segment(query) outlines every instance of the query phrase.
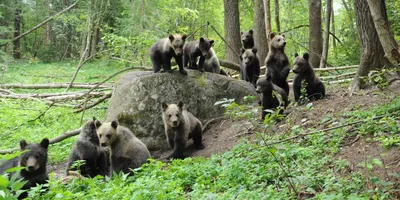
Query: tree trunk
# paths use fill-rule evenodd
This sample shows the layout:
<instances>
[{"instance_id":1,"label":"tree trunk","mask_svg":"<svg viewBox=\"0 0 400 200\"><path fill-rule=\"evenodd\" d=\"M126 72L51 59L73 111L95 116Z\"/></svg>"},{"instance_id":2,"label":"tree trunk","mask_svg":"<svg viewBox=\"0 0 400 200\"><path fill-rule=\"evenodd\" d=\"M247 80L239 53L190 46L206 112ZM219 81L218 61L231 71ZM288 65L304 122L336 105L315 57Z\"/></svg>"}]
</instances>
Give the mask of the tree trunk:
<instances>
[{"instance_id":1,"label":"tree trunk","mask_svg":"<svg viewBox=\"0 0 400 200\"><path fill-rule=\"evenodd\" d=\"M239 55L239 51L241 47L240 31L239 14L239 5L238 0L224 0L224 24L225 38L227 42L226 46L225 47L226 59L231 62L238 63L240 63Z\"/></svg>"},{"instance_id":2,"label":"tree trunk","mask_svg":"<svg viewBox=\"0 0 400 200\"><path fill-rule=\"evenodd\" d=\"M279 11L279 0L276 0L274 1L275 5L275 19L277 31L279 33L281 32L280 28L280 24Z\"/></svg>"},{"instance_id":3,"label":"tree trunk","mask_svg":"<svg viewBox=\"0 0 400 200\"><path fill-rule=\"evenodd\" d=\"M333 35L336 35L335 29L334 12L333 6L332 5L331 16L331 20L332 24L331 27L331 31ZM333 38L332 43L333 41L333 48L336 48L336 39Z\"/></svg>"},{"instance_id":4,"label":"tree trunk","mask_svg":"<svg viewBox=\"0 0 400 200\"><path fill-rule=\"evenodd\" d=\"M359 39L360 41L360 64L355 76L350 92L352 93L358 90L366 87L365 82L361 80L361 77L367 76L370 71L374 69L381 69L387 61L384 57L384 52L374 25L374 23L366 0L355 0L354 5L356 16L356 21Z\"/></svg>"},{"instance_id":5,"label":"tree trunk","mask_svg":"<svg viewBox=\"0 0 400 200\"><path fill-rule=\"evenodd\" d=\"M21 12L19 0L15 0L16 9L15 11L14 28L14 38L18 37L20 35L21 17ZM14 59L19 59L21 58L20 45L20 39L16 39L18 40L13 41L14 48L13 49L13 55Z\"/></svg>"},{"instance_id":6,"label":"tree trunk","mask_svg":"<svg viewBox=\"0 0 400 200\"><path fill-rule=\"evenodd\" d=\"M368 2L369 7L374 23L377 32L382 46L385 53L385 57L394 65L400 63L400 54L397 48L397 43L394 38L392 33L391 33L386 11L385 2L384 0L367 0Z\"/></svg>"},{"instance_id":7,"label":"tree trunk","mask_svg":"<svg viewBox=\"0 0 400 200\"><path fill-rule=\"evenodd\" d=\"M330 20L332 8L332 0L326 0L326 9L325 24L324 39L323 43L323 47L322 56L320 61L319 68L325 68L326 66L327 57L328 53L329 45L329 36L330 24Z\"/></svg>"},{"instance_id":8,"label":"tree trunk","mask_svg":"<svg viewBox=\"0 0 400 200\"><path fill-rule=\"evenodd\" d=\"M320 63L320 58L322 51L322 30L321 9L321 0L309 0L309 26L310 24L309 31L309 49L310 59L309 57L310 62L313 67L318 67Z\"/></svg>"},{"instance_id":9,"label":"tree trunk","mask_svg":"<svg viewBox=\"0 0 400 200\"><path fill-rule=\"evenodd\" d=\"M347 12L348 18L349 16L350 24L349 22L350 26L350 32L353 33L355 32L354 23L353 11L348 5L346 1L347 0L342 0L342 3L345 8Z\"/></svg>"},{"instance_id":10,"label":"tree trunk","mask_svg":"<svg viewBox=\"0 0 400 200\"><path fill-rule=\"evenodd\" d=\"M46 23L45 27L44 38L44 43L46 47L49 47L50 43L51 45L51 40L50 36L51 28L50 23ZM45 3L47 8L47 11L51 12L50 11L51 7L50 4L51 4L50 0L47 0Z\"/></svg>"},{"instance_id":11,"label":"tree trunk","mask_svg":"<svg viewBox=\"0 0 400 200\"><path fill-rule=\"evenodd\" d=\"M254 3L254 24L253 28L254 32L255 46L258 50L257 54L258 54L261 63L264 63L264 61L268 53L268 45L266 32L265 25L265 20L264 11L263 0L255 0Z\"/></svg>"},{"instance_id":12,"label":"tree trunk","mask_svg":"<svg viewBox=\"0 0 400 200\"><path fill-rule=\"evenodd\" d=\"M266 31L267 39L269 34L269 32L270 34L272 30L271 29L271 21L270 4L270 0L263 0L265 16L265 23Z\"/></svg>"}]
</instances>

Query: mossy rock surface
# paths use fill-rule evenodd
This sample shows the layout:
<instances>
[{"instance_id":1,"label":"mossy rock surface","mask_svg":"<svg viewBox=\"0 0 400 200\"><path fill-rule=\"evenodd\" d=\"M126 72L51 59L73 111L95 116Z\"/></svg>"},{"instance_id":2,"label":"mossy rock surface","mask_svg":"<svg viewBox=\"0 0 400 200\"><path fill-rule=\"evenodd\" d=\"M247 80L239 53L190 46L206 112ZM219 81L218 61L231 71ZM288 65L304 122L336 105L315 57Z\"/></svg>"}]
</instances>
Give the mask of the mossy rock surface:
<instances>
[{"instance_id":1,"label":"mossy rock surface","mask_svg":"<svg viewBox=\"0 0 400 200\"><path fill-rule=\"evenodd\" d=\"M172 73L135 72L123 74L116 83L106 116L106 122L115 119L132 130L134 134L144 142L150 150L158 150L167 148L167 144L165 140L161 103L165 102L169 104L174 103L178 103L180 100L184 102L184 108L195 115L204 123L213 118L218 117L223 115L224 109L213 104L223 98L235 99L239 103L243 101L243 97L249 95L256 95L255 91L252 85L246 82L228 77L210 73L202 73L196 70L188 70L188 76L181 75L177 70Z\"/></svg>"}]
</instances>

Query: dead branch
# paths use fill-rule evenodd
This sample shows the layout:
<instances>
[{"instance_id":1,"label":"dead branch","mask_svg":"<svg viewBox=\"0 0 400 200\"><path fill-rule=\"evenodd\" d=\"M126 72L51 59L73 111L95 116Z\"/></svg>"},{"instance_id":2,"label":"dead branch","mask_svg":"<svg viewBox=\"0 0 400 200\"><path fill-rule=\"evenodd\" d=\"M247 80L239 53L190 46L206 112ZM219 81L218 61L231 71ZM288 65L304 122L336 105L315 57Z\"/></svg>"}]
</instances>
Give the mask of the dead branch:
<instances>
[{"instance_id":1,"label":"dead branch","mask_svg":"<svg viewBox=\"0 0 400 200\"><path fill-rule=\"evenodd\" d=\"M93 107L103 102L107 99L111 97L113 95L110 93L105 94L102 98L101 98L97 101L89 105L84 107L84 108L79 109L75 111L74 112L74 113L78 113Z\"/></svg>"},{"instance_id":2,"label":"dead branch","mask_svg":"<svg viewBox=\"0 0 400 200\"><path fill-rule=\"evenodd\" d=\"M60 135L52 139L50 139L50 144L54 144L62 141L68 138L79 134L81 130L81 128L74 130L63 133ZM12 149L0 150L0 154L3 154L12 153L19 150L19 148L14 148Z\"/></svg>"},{"instance_id":3,"label":"dead branch","mask_svg":"<svg viewBox=\"0 0 400 200\"><path fill-rule=\"evenodd\" d=\"M220 65L221 66L225 67L226 68L238 71L240 71L240 65L235 63L224 60L219 59Z\"/></svg>"},{"instance_id":4,"label":"dead branch","mask_svg":"<svg viewBox=\"0 0 400 200\"><path fill-rule=\"evenodd\" d=\"M45 20L24 33L10 40L9 40L2 44L0 46L2 46L8 43L13 42L25 36L39 28L55 18L65 12L69 10L77 5L78 1L63 10L59 12L53 16L50 17Z\"/></svg>"},{"instance_id":5,"label":"dead branch","mask_svg":"<svg viewBox=\"0 0 400 200\"><path fill-rule=\"evenodd\" d=\"M335 76L325 76L327 77L321 76L320 78L321 80L332 79L339 79L344 77L353 76L357 73L355 72L349 72L351 73L346 73Z\"/></svg>"},{"instance_id":6,"label":"dead branch","mask_svg":"<svg viewBox=\"0 0 400 200\"><path fill-rule=\"evenodd\" d=\"M70 100L74 100L82 98L82 94L84 93L77 93L75 94L71 94L59 96L52 96L44 98L45 100L54 101ZM111 96L111 93L97 92L93 92L88 95L89 98L98 97L110 94Z\"/></svg>"},{"instance_id":7,"label":"dead branch","mask_svg":"<svg viewBox=\"0 0 400 200\"><path fill-rule=\"evenodd\" d=\"M48 84L28 84L30 85L22 84L0 84L0 88L12 88L31 89L49 89L64 88L68 86L68 83L52 83ZM75 88L92 89L93 87L98 88L108 88L111 86L105 85L99 86L91 84L85 84L79 83L81 84L73 84L72 87Z\"/></svg>"},{"instance_id":8,"label":"dead branch","mask_svg":"<svg viewBox=\"0 0 400 200\"><path fill-rule=\"evenodd\" d=\"M220 117L214 118L206 122L203 127L203 133L207 131L209 128L209 127L211 124L223 119L225 119L225 116Z\"/></svg>"}]
</instances>

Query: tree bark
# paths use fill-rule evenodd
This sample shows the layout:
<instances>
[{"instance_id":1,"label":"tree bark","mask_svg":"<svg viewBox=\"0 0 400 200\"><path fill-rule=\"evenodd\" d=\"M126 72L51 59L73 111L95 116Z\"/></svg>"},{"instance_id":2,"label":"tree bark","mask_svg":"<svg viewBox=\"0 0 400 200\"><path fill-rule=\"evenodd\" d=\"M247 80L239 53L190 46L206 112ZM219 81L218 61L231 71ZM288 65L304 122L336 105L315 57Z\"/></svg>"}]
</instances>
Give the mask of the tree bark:
<instances>
[{"instance_id":1,"label":"tree bark","mask_svg":"<svg viewBox=\"0 0 400 200\"><path fill-rule=\"evenodd\" d=\"M275 0L274 2L275 6L275 19L277 31L279 33L281 32L280 28L280 24L279 9L279 0Z\"/></svg>"},{"instance_id":2,"label":"tree bark","mask_svg":"<svg viewBox=\"0 0 400 200\"><path fill-rule=\"evenodd\" d=\"M331 27L331 31L333 35L336 35L335 29L334 10L332 5L331 8L332 6L331 13L331 23L332 21ZM334 39L332 40L333 48L336 48L336 40Z\"/></svg>"},{"instance_id":3,"label":"tree bark","mask_svg":"<svg viewBox=\"0 0 400 200\"><path fill-rule=\"evenodd\" d=\"M238 63L240 63L239 52L239 51L241 47L240 30L239 15L239 5L238 0L224 0L224 23L225 39L227 42L225 47L226 59L231 62ZM231 48L228 47L231 46Z\"/></svg>"},{"instance_id":4,"label":"tree bark","mask_svg":"<svg viewBox=\"0 0 400 200\"><path fill-rule=\"evenodd\" d=\"M271 29L271 21L270 4L270 0L263 0L265 16L265 23L266 31L267 39L269 34L269 32L270 34L272 30Z\"/></svg>"},{"instance_id":5,"label":"tree bark","mask_svg":"<svg viewBox=\"0 0 400 200\"><path fill-rule=\"evenodd\" d=\"M325 68L326 66L326 62L328 54L329 44L329 36L330 24L330 20L332 8L332 0L326 0L326 7L325 24L324 39L323 44L323 48L322 55L320 61L319 68Z\"/></svg>"},{"instance_id":6,"label":"tree bark","mask_svg":"<svg viewBox=\"0 0 400 200\"><path fill-rule=\"evenodd\" d=\"M322 53L322 29L321 8L321 0L309 0L309 22L310 26L309 35L309 49L310 59L309 57L310 62L313 67L318 67L320 63L320 57Z\"/></svg>"},{"instance_id":7,"label":"tree bark","mask_svg":"<svg viewBox=\"0 0 400 200\"><path fill-rule=\"evenodd\" d=\"M268 44L265 25L265 20L264 11L263 0L255 0L254 3L254 25L253 27L254 33L255 46L258 50L257 54L258 54L261 63L263 63L268 53Z\"/></svg>"},{"instance_id":8,"label":"tree bark","mask_svg":"<svg viewBox=\"0 0 400 200\"><path fill-rule=\"evenodd\" d=\"M369 7L374 23L376 29L378 34L378 36L382 46L385 53L385 57L394 65L397 65L400 61L400 54L398 49L397 48L397 43L394 38L392 33L391 33L387 15L386 10L385 1L383 0L367 0L368 2Z\"/></svg>"},{"instance_id":9,"label":"tree bark","mask_svg":"<svg viewBox=\"0 0 400 200\"><path fill-rule=\"evenodd\" d=\"M367 0L355 0L354 5L356 16L356 21L359 39L360 41L360 64L355 76L353 83L351 87L350 94L361 89L363 89L367 86L364 81L362 81L360 77L367 76L370 71L374 69L381 69L387 61L384 57L384 51L381 44L376 30L374 24L368 5Z\"/></svg>"},{"instance_id":10,"label":"tree bark","mask_svg":"<svg viewBox=\"0 0 400 200\"><path fill-rule=\"evenodd\" d=\"M15 0L16 9L15 11L14 28L14 38L16 38L20 36L21 17L21 13L20 4L19 0ZM20 40L18 39L13 41L14 48L13 49L13 55L14 59L19 59L21 58L20 45Z\"/></svg>"}]
</instances>

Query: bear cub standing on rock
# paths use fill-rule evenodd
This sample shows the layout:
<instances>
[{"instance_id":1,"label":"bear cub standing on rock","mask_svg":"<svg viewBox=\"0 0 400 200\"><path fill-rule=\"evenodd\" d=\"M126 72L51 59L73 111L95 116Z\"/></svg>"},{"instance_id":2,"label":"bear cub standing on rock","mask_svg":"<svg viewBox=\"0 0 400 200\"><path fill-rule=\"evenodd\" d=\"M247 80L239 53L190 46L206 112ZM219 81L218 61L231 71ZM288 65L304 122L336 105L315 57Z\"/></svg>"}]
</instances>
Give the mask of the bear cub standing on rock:
<instances>
[{"instance_id":1,"label":"bear cub standing on rock","mask_svg":"<svg viewBox=\"0 0 400 200\"><path fill-rule=\"evenodd\" d=\"M114 120L114 121L102 124L100 121L96 120L95 124L97 128L97 132L101 146L105 147L108 146L110 153L109 157L110 163L110 178L113 172L120 173L121 170L124 173L131 173L131 169L139 168L142 164L146 163L147 159L151 157L150 153L147 148L145 144L134 135L128 128L118 124L118 122Z\"/></svg>"},{"instance_id":2,"label":"bear cub standing on rock","mask_svg":"<svg viewBox=\"0 0 400 200\"><path fill-rule=\"evenodd\" d=\"M95 177L96 175L100 175L105 176L107 169L107 159L106 155L104 151L100 146L99 139L97 135L95 123L95 118L92 120L90 120L85 123L75 144L72 148L67 165L66 174L68 176L70 170L74 171L79 170L82 176L91 177ZM71 168L73 163L78 160L83 160L86 162L78 168L80 169L75 168Z\"/></svg>"},{"instance_id":3,"label":"bear cub standing on rock","mask_svg":"<svg viewBox=\"0 0 400 200\"><path fill-rule=\"evenodd\" d=\"M178 64L180 73L185 75L188 73L184 70L182 60L182 53L185 42L187 35L182 35L176 34L174 35L170 34L168 38L163 38L154 43L151 47L149 51L150 56L153 66L154 74L160 71L162 65L164 72L172 72L171 67L171 58L174 57L177 64Z\"/></svg>"},{"instance_id":4,"label":"bear cub standing on rock","mask_svg":"<svg viewBox=\"0 0 400 200\"><path fill-rule=\"evenodd\" d=\"M19 156L5 162L0 166L0 174L4 173L7 169L20 166L25 168L21 170L19 177L23 179L28 182L20 189L26 190L36 186L38 184L44 184L48 181L48 176L46 171L46 167L48 159L48 151L49 141L46 137L38 144L29 144L24 140L20 140L20 148L22 151L29 150ZM22 199L27 197L27 192L23 192L17 199Z\"/></svg>"},{"instance_id":5,"label":"bear cub standing on rock","mask_svg":"<svg viewBox=\"0 0 400 200\"><path fill-rule=\"evenodd\" d=\"M246 81L252 83L254 87L256 87L256 83L260 74L260 63L257 54L257 48L253 47L252 49L246 49L242 48L241 51L242 54L240 58L241 59L240 72L241 79Z\"/></svg>"},{"instance_id":6,"label":"bear cub standing on rock","mask_svg":"<svg viewBox=\"0 0 400 200\"><path fill-rule=\"evenodd\" d=\"M319 78L315 74L311 65L308 59L309 59L309 55L308 53L304 53L303 57L299 56L296 52L295 54L295 58L293 71L295 75L293 79L293 88L294 96L296 101L299 102L302 100L300 98L301 94L302 82L304 81L306 85L306 89L307 97L310 100L316 100L325 97L325 89L324 85Z\"/></svg>"},{"instance_id":7,"label":"bear cub standing on rock","mask_svg":"<svg viewBox=\"0 0 400 200\"><path fill-rule=\"evenodd\" d=\"M205 60L203 66L204 70L207 72L219 74L223 75L227 75L225 71L224 71L220 68L220 64L218 59L212 47L211 47L206 56L205 55Z\"/></svg>"},{"instance_id":8,"label":"bear cub standing on rock","mask_svg":"<svg viewBox=\"0 0 400 200\"><path fill-rule=\"evenodd\" d=\"M257 82L256 92L258 93L262 93L262 119L263 121L267 113L266 109L274 109L282 105L285 109L286 108L288 104L288 96L286 92L284 90L273 83L272 83L270 74L269 76L260 77ZM281 110L281 115L283 112L283 110Z\"/></svg>"},{"instance_id":9,"label":"bear cub standing on rock","mask_svg":"<svg viewBox=\"0 0 400 200\"><path fill-rule=\"evenodd\" d=\"M185 44L183 48L183 57L184 67L187 67L188 63L189 65L188 69L197 69L202 72L204 72L204 66L205 58L207 55L214 42L213 40L204 39L202 36L199 40L190 42ZM197 57L200 57L199 61L199 65L197 67L196 60L197 62Z\"/></svg>"},{"instance_id":10,"label":"bear cub standing on rock","mask_svg":"<svg viewBox=\"0 0 400 200\"><path fill-rule=\"evenodd\" d=\"M285 36L284 34L280 35L276 35L275 33L269 33L269 51L267 56L265 60L265 65L267 69L266 71L266 75L271 75L271 79L273 83L285 90L286 93L289 94L289 86L286 80L290 71L289 61L287 56L284 51L286 45Z\"/></svg>"},{"instance_id":11,"label":"bear cub standing on rock","mask_svg":"<svg viewBox=\"0 0 400 200\"><path fill-rule=\"evenodd\" d=\"M184 157L183 153L185 148L186 148L187 140L193 138L194 144L197 149L203 149L205 148L202 142L202 123L191 113L183 109L183 103L181 100L178 105L174 104L167 105L164 101L162 104L163 114L162 114L165 130L167 141L170 147L173 148L173 151L169 158L179 158L183 159Z\"/></svg>"},{"instance_id":12,"label":"bear cub standing on rock","mask_svg":"<svg viewBox=\"0 0 400 200\"><path fill-rule=\"evenodd\" d=\"M242 45L244 49L251 49L255 46L254 45L253 30L249 30L248 32L244 32L244 34L242 31L241 37Z\"/></svg>"}]
</instances>

